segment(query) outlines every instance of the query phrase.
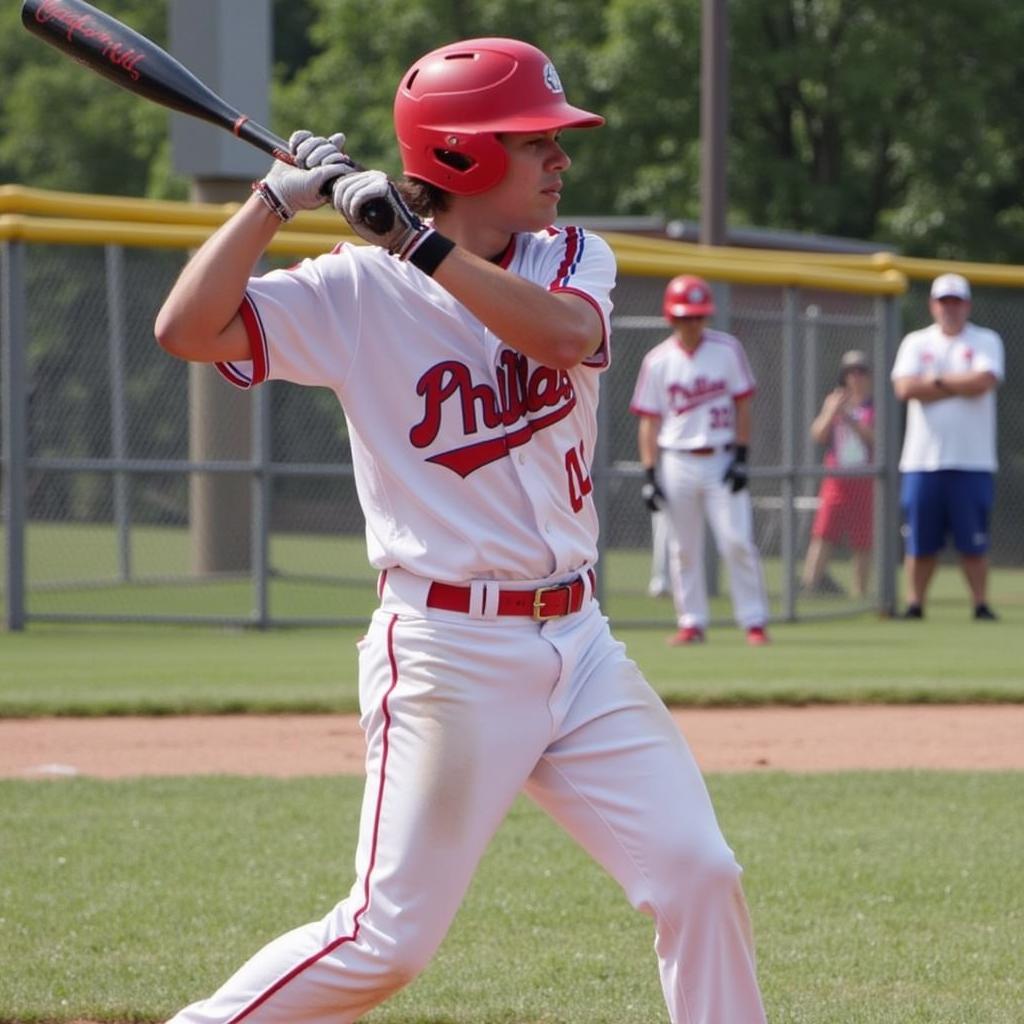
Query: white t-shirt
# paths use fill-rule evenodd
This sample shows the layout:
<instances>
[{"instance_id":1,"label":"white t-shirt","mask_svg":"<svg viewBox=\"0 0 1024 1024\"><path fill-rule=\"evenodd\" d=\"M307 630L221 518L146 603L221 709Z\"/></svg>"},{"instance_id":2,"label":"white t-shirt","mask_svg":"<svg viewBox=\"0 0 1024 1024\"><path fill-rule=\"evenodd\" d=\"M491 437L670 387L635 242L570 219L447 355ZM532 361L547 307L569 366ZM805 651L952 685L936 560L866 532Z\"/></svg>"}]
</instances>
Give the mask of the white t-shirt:
<instances>
[{"instance_id":1,"label":"white t-shirt","mask_svg":"<svg viewBox=\"0 0 1024 1024\"><path fill-rule=\"evenodd\" d=\"M970 397L955 396L926 404L914 399L909 400L900 468L903 472L958 469L994 472L997 468L996 441L996 397L993 389L980 396ZM901 342L891 374L893 380L903 377L930 376L973 371L990 371L1000 383L1004 377L1004 352L1002 340L996 332L968 322L960 335L952 337L944 335L937 324L909 333Z\"/></svg>"},{"instance_id":2,"label":"white t-shirt","mask_svg":"<svg viewBox=\"0 0 1024 1024\"><path fill-rule=\"evenodd\" d=\"M401 567L420 576L451 582L478 579L540 580L596 562L598 527L589 468L595 449L599 375L609 364L610 294L615 281L615 260L605 240L574 226L515 236L500 265L552 291L574 292L592 303L603 321L605 340L595 357L568 371L548 368L508 347L434 280L376 247L341 244L333 252L250 280L242 310L254 356L251 362L217 365L224 377L243 388L274 378L332 389L341 403L349 429L356 488L366 521L368 556L374 568Z\"/></svg>"},{"instance_id":3,"label":"white t-shirt","mask_svg":"<svg viewBox=\"0 0 1024 1024\"><path fill-rule=\"evenodd\" d=\"M649 351L642 362L630 407L634 414L661 417L661 423L657 441L659 448L681 450L722 446L735 440L735 399L752 395L757 387L741 343L734 336L712 329L705 329L699 345L691 354L671 335Z\"/></svg>"}]
</instances>

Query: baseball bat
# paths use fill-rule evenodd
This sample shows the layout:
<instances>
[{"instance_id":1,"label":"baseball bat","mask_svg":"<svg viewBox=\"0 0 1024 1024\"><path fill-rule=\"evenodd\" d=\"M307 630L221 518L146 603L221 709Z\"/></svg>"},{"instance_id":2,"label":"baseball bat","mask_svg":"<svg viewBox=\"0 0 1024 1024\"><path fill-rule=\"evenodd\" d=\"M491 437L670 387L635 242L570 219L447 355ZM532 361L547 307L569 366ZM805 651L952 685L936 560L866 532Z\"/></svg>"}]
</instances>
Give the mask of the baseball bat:
<instances>
[{"instance_id":1,"label":"baseball bat","mask_svg":"<svg viewBox=\"0 0 1024 1024\"><path fill-rule=\"evenodd\" d=\"M150 40L83 0L24 0L21 15L23 25L36 36L117 85L163 106L206 121L226 130L278 160L294 165L287 142L234 108L167 52ZM393 225L393 212L384 200L371 200L362 209L362 218L375 233L385 234ZM323 190L329 196L331 183Z\"/></svg>"}]
</instances>

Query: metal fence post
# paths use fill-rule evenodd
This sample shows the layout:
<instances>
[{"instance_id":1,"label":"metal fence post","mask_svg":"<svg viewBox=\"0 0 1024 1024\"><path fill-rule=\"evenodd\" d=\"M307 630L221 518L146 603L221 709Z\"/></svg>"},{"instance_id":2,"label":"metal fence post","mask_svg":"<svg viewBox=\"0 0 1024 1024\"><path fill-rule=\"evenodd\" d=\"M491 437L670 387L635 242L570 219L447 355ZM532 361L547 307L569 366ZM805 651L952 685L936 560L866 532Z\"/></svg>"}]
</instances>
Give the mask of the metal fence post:
<instances>
[{"instance_id":1,"label":"metal fence post","mask_svg":"<svg viewBox=\"0 0 1024 1024\"><path fill-rule=\"evenodd\" d=\"M819 323L821 312L819 305L812 304L807 306L804 312L804 341L802 357L803 369L801 415L803 424L808 425L814 421L817 411L819 336ZM800 434L802 441L802 464L807 467L815 463L816 447L809 429L804 429ZM814 488L805 486L800 489L811 494Z\"/></svg>"},{"instance_id":2,"label":"metal fence post","mask_svg":"<svg viewBox=\"0 0 1024 1024\"><path fill-rule=\"evenodd\" d=\"M125 331L123 269L123 247L108 244L104 248L105 256L110 384L111 446L113 459L120 461L127 457L127 429L124 352ZM119 579L123 582L130 582L132 574L131 557L130 486L128 473L118 471L113 474L113 516L117 538Z\"/></svg>"},{"instance_id":3,"label":"metal fence post","mask_svg":"<svg viewBox=\"0 0 1024 1024\"><path fill-rule=\"evenodd\" d=\"M896 610L897 579L900 555L898 542L900 526L899 489L899 404L894 395L889 378L901 332L900 304L898 296L886 296L875 299L876 322L874 365L874 386L876 426L875 465L882 467L876 480L874 510L875 523L879 527L875 551L879 612L884 615L893 615Z\"/></svg>"},{"instance_id":4,"label":"metal fence post","mask_svg":"<svg viewBox=\"0 0 1024 1024\"><path fill-rule=\"evenodd\" d=\"M782 503L780 530L781 580L781 594L784 618L789 622L796 619L796 581L797 519L795 505L796 494L797 440L796 418L798 414L796 391L800 370L797 338L799 327L799 288L787 287L784 292L783 319L782 428L781 434L784 474L780 482Z\"/></svg>"},{"instance_id":5,"label":"metal fence post","mask_svg":"<svg viewBox=\"0 0 1024 1024\"><path fill-rule=\"evenodd\" d=\"M6 544L4 626L9 631L23 631L26 620L25 595L25 532L27 508L27 387L25 255L24 243L9 240L3 244L0 295L1 318L0 323L0 345L2 360L2 395L0 399L3 415L3 518L6 524Z\"/></svg>"},{"instance_id":6,"label":"metal fence post","mask_svg":"<svg viewBox=\"0 0 1024 1024\"><path fill-rule=\"evenodd\" d=\"M592 455L590 473L593 489L593 498L599 526L598 541L599 570L596 574L596 597L603 607L606 590L606 578L610 568L605 560L607 550L608 498L611 476L611 467L610 448L608 444L608 433L611 428L609 417L607 395L609 389L606 385L608 378L608 374L601 374L601 394L597 412L597 433L596 450Z\"/></svg>"},{"instance_id":7,"label":"metal fence post","mask_svg":"<svg viewBox=\"0 0 1024 1024\"><path fill-rule=\"evenodd\" d=\"M711 541L704 544L704 564L706 592L709 598L719 597L721 590L721 560L716 542L705 525L706 535ZM712 327L729 334L731 329L732 296L731 285L726 282L710 282L715 305L715 311L712 318Z\"/></svg>"},{"instance_id":8,"label":"metal fence post","mask_svg":"<svg viewBox=\"0 0 1024 1024\"><path fill-rule=\"evenodd\" d=\"M253 588L253 624L264 630L271 625L269 602L269 543L272 485L271 463L271 386L264 385L249 393L252 399L251 420L252 443L251 510L251 576Z\"/></svg>"}]
</instances>

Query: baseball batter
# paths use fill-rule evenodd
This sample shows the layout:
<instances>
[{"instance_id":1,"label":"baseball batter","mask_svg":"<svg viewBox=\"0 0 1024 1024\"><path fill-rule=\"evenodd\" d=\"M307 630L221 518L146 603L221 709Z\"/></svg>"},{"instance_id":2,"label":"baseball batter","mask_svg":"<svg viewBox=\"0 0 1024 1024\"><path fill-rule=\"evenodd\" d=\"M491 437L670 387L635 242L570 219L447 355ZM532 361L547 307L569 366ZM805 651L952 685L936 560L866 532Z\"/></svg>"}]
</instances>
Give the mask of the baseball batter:
<instances>
[{"instance_id":1,"label":"baseball batter","mask_svg":"<svg viewBox=\"0 0 1024 1024\"><path fill-rule=\"evenodd\" d=\"M173 1024L342 1024L356 1020L418 975L445 936L485 848L520 791L524 790L618 880L632 904L652 917L668 1017L679 1024L756 1024L764 1020L738 864L722 837L699 770L666 709L611 633L594 596L597 528L590 473L600 376L610 360L609 318L616 265L606 243L578 227L552 228L569 159L560 142L562 129L598 126L603 118L568 104L553 64L535 47L510 39L472 39L422 57L401 79L394 118L407 180L397 184L378 171L356 171L342 152L343 136L292 135L297 168L276 162L251 199L189 261L157 317L160 344L180 358L214 363L240 388L278 379L333 389L347 418L370 561L380 570L380 604L359 647L360 702L367 747L365 791L352 888L322 919L289 931L262 949L215 993L176 1014ZM288 270L251 278L254 266L283 220L321 204L320 187L333 180L333 204L369 245L347 245ZM385 201L396 221L387 234L375 234L360 217L369 200Z\"/></svg>"},{"instance_id":2,"label":"baseball batter","mask_svg":"<svg viewBox=\"0 0 1024 1024\"><path fill-rule=\"evenodd\" d=\"M735 617L751 645L767 644L767 605L759 555L753 540L752 506L748 489L747 456L751 426L749 401L755 390L755 381L741 343L734 336L706 327L706 320L715 310L709 285L701 278L683 274L668 283L662 309L674 332L644 357L630 406L639 419L638 448L646 479L642 495L649 509L666 508L674 532L670 569L679 630L668 641L677 645L703 642L709 619L704 563L704 522L709 519L719 551L728 568Z\"/></svg>"}]
</instances>

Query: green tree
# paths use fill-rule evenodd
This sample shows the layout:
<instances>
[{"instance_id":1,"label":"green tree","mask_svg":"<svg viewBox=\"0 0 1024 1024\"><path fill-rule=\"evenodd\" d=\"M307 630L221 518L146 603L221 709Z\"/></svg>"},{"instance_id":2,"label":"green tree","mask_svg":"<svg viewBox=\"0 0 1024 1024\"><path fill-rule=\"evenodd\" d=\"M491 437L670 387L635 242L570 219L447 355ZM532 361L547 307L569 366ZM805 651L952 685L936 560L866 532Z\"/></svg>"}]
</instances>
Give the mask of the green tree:
<instances>
[{"instance_id":1,"label":"green tree","mask_svg":"<svg viewBox=\"0 0 1024 1024\"><path fill-rule=\"evenodd\" d=\"M20 5L6 5L0 15L0 76L6 84L0 114L0 178L36 187L106 194L183 194L183 186L174 183L169 170L169 146L166 110L145 102L58 55L56 51L24 30L20 21ZM161 0L110 0L103 9L164 46L167 32L166 4Z\"/></svg>"},{"instance_id":2,"label":"green tree","mask_svg":"<svg viewBox=\"0 0 1024 1024\"><path fill-rule=\"evenodd\" d=\"M1017 55L1024 40L1024 10L1001 0L941 0L895 4L880 0L740 0L733 5L732 159L730 181L734 215L750 223L889 241L908 251L932 255L986 258L1023 252L1017 239L998 227L1002 218L1016 229L1020 220L1018 188L1021 165L1020 118L1012 113L1021 78Z\"/></svg>"},{"instance_id":3,"label":"green tree","mask_svg":"<svg viewBox=\"0 0 1024 1024\"><path fill-rule=\"evenodd\" d=\"M1024 126L1018 113L1024 75L1018 56L1024 46L1024 4L989 0L731 0L730 223L853 236L892 244L916 254L989 260L1024 260L1024 205L1018 188L1024 167ZM562 214L644 214L695 219L699 216L700 0L296 0L273 0L276 43L272 124L284 136L296 127L347 132L351 151L362 162L398 172L391 113L396 80L416 57L440 43L473 36L510 35L533 41L553 57L572 102L605 114L605 129L567 133L566 144L574 160ZM7 87L0 101L0 179L53 188L112 194L185 195L185 183L171 169L167 112L119 90L62 58L21 28L17 4L0 8L0 72ZM106 0L105 9L159 42L167 36L167 0Z\"/></svg>"}]
</instances>

